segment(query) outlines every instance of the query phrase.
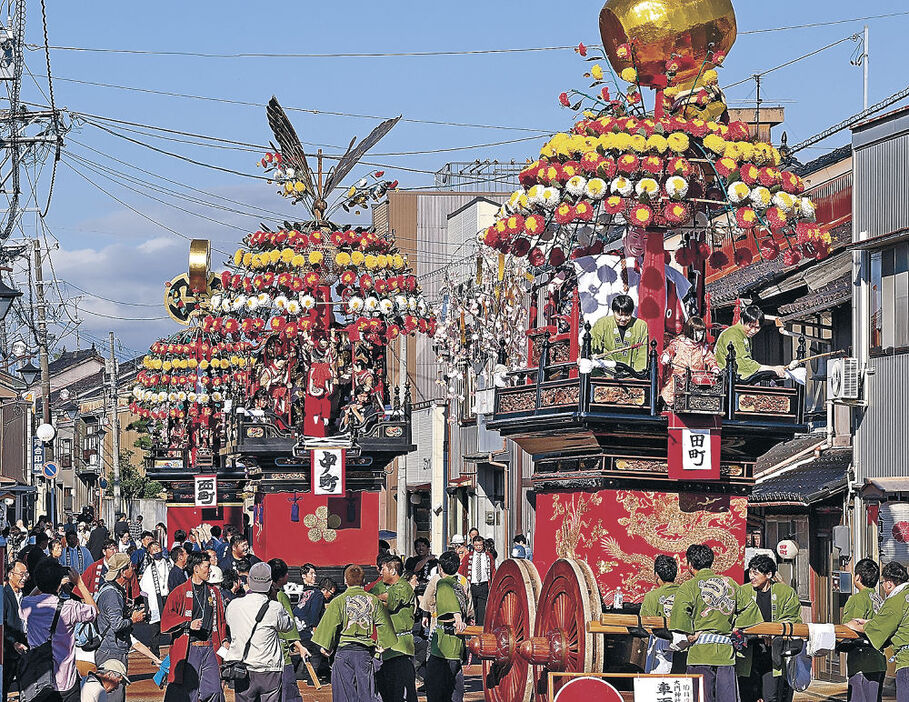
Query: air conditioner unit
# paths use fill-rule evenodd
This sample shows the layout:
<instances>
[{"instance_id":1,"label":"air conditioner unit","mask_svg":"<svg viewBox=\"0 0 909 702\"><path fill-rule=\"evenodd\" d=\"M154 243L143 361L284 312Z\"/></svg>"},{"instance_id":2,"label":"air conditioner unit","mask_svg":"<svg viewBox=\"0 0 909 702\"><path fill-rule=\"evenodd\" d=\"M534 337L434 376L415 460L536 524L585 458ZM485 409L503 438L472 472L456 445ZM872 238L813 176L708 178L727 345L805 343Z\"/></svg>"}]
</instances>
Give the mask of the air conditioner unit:
<instances>
[{"instance_id":1,"label":"air conditioner unit","mask_svg":"<svg viewBox=\"0 0 909 702\"><path fill-rule=\"evenodd\" d=\"M859 399L860 389L860 376L858 360L854 357L835 358L828 362L828 373L827 390L829 398L836 401L854 401Z\"/></svg>"}]
</instances>

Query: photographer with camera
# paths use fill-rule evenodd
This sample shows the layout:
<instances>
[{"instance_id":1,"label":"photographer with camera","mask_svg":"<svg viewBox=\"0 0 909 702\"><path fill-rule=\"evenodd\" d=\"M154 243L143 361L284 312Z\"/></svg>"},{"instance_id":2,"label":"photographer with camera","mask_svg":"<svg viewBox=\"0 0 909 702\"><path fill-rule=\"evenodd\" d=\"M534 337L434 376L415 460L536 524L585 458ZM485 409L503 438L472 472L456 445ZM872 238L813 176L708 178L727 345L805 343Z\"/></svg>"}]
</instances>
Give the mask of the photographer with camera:
<instances>
[{"instance_id":1,"label":"photographer with camera","mask_svg":"<svg viewBox=\"0 0 909 702\"><path fill-rule=\"evenodd\" d=\"M109 561L104 583L97 596L98 611L97 626L102 639L95 656L97 666L111 659L119 661L127 667L133 625L146 620L147 610L144 605L135 605L133 600L128 597L126 589L134 577L133 566L129 556L123 553L113 554ZM122 702L125 698L125 689L120 687L108 694L110 702Z\"/></svg>"}]
</instances>

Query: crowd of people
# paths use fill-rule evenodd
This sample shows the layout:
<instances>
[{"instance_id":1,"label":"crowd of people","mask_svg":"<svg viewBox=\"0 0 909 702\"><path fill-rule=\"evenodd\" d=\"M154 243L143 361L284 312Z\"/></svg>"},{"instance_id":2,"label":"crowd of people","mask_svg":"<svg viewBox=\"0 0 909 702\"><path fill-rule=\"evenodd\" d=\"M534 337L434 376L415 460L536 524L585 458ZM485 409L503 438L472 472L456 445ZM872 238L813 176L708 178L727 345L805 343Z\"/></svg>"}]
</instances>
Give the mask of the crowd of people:
<instances>
[{"instance_id":1,"label":"crowd of people","mask_svg":"<svg viewBox=\"0 0 909 702\"><path fill-rule=\"evenodd\" d=\"M159 670L154 679L166 687L163 698L169 702L217 702L224 699L224 684L232 685L237 702L301 702L298 679L317 685L331 680L333 700L413 701L422 690L430 702L464 699L463 665L468 656L461 632L469 623L483 624L488 593L498 560L492 540L483 538L476 529L451 539L450 549L436 557L425 538L416 539L412 555L404 560L380 540L376 578L368 582L364 567L352 564L343 571L343 588L308 562L300 568L300 583L291 583L289 565L277 558L264 562L252 553L246 535L238 528L204 524L188 530L177 529L169 540L166 524L146 531L141 516L131 520L120 514L111 529L89 512L55 526L42 517L31 530L20 523L7 529L7 580L4 590L4 700L11 691L25 686L25 698L33 691L22 673L40 643L52 641L54 688L45 699L66 702L124 702L132 650L148 658ZM531 557L525 537L516 535L511 556Z\"/></svg>"}]
</instances>

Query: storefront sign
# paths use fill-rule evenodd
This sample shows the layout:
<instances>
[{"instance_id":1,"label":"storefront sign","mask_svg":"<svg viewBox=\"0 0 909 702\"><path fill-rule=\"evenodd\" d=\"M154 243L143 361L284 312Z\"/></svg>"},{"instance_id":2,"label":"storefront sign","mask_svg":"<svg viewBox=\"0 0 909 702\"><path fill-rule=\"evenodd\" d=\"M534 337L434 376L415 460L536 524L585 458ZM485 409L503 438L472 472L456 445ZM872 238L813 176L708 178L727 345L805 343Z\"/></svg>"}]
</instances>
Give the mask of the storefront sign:
<instances>
[{"instance_id":1,"label":"storefront sign","mask_svg":"<svg viewBox=\"0 0 909 702\"><path fill-rule=\"evenodd\" d=\"M45 453L44 450L44 443L36 436L32 436L32 467L33 473L38 475L42 474Z\"/></svg>"},{"instance_id":2,"label":"storefront sign","mask_svg":"<svg viewBox=\"0 0 909 702\"><path fill-rule=\"evenodd\" d=\"M212 475L195 476L195 507L209 508L216 507L218 503L217 488L217 477Z\"/></svg>"},{"instance_id":3,"label":"storefront sign","mask_svg":"<svg viewBox=\"0 0 909 702\"><path fill-rule=\"evenodd\" d=\"M694 702L697 698L695 694L696 679L689 677L635 677L634 682L634 702Z\"/></svg>"},{"instance_id":4,"label":"storefront sign","mask_svg":"<svg viewBox=\"0 0 909 702\"><path fill-rule=\"evenodd\" d=\"M314 495L341 495L345 493L346 468L345 463L346 453L345 449L337 448L319 448L311 450L312 488Z\"/></svg>"}]
</instances>

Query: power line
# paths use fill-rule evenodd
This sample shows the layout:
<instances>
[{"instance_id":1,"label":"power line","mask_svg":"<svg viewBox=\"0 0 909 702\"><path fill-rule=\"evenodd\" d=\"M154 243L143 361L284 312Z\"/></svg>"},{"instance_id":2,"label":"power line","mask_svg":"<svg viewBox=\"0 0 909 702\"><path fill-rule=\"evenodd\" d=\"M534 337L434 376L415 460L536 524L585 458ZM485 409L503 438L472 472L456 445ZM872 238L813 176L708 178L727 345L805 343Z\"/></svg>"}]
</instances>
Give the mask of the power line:
<instances>
[{"instance_id":1,"label":"power line","mask_svg":"<svg viewBox=\"0 0 909 702\"><path fill-rule=\"evenodd\" d=\"M749 35L781 31L829 26L864 21L909 15L909 11L903 11L869 16L845 19L786 26L742 31L736 33L739 35Z\"/></svg>"},{"instance_id":2,"label":"power line","mask_svg":"<svg viewBox=\"0 0 909 702\"><path fill-rule=\"evenodd\" d=\"M73 83L142 93L197 100L259 108L265 108L266 104L256 102L152 89L56 76L55 80ZM447 121L410 118L404 117L401 122L471 128L493 129L544 133L548 131L544 129ZM284 110L310 114L376 120L385 120L390 118L383 116L285 106ZM42 78L41 74L35 74Z\"/></svg>"},{"instance_id":3,"label":"power line","mask_svg":"<svg viewBox=\"0 0 909 702\"><path fill-rule=\"evenodd\" d=\"M83 293L91 297L104 301L124 306L147 307L160 308L162 303L144 303L128 302L114 299L98 295L76 285L70 281L62 280L61 282L65 285Z\"/></svg>"}]
</instances>

